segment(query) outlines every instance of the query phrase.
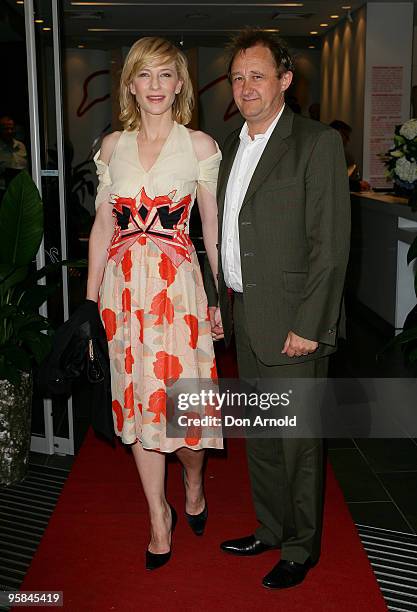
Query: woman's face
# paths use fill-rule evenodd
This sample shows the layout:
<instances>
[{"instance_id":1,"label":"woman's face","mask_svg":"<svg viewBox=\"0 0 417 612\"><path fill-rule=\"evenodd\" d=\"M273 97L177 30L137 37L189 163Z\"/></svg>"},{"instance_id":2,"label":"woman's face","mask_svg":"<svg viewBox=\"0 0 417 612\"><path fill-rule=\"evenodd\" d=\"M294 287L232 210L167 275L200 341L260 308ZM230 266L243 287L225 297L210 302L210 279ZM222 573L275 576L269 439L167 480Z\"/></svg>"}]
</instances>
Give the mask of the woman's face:
<instances>
[{"instance_id":1,"label":"woman's face","mask_svg":"<svg viewBox=\"0 0 417 612\"><path fill-rule=\"evenodd\" d=\"M162 115L171 110L175 97L181 90L183 83L179 78L174 62L157 65L152 65L146 66L135 76L130 85L130 92L134 95L142 113L148 113L152 115Z\"/></svg>"}]
</instances>

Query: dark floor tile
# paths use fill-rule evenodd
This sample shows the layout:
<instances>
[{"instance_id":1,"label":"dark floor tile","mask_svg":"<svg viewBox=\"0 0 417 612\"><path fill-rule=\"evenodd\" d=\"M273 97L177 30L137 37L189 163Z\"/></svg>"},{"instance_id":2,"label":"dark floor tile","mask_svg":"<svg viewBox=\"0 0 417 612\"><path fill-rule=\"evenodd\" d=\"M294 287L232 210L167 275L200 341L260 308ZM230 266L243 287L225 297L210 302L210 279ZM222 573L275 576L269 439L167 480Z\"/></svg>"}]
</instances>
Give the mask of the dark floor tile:
<instances>
[{"instance_id":1,"label":"dark floor tile","mask_svg":"<svg viewBox=\"0 0 417 612\"><path fill-rule=\"evenodd\" d=\"M50 467L59 468L65 470L69 470L71 469L75 459L75 457L71 455L66 455L64 456L55 454L55 455L48 456L48 460L46 464Z\"/></svg>"},{"instance_id":2,"label":"dark floor tile","mask_svg":"<svg viewBox=\"0 0 417 612\"><path fill-rule=\"evenodd\" d=\"M347 502L384 501L389 501L389 497L376 476L364 460L359 451L356 449L331 449L328 454L337 479L342 489Z\"/></svg>"},{"instance_id":3,"label":"dark floor tile","mask_svg":"<svg viewBox=\"0 0 417 612\"><path fill-rule=\"evenodd\" d=\"M385 472L407 470L417 470L417 446L412 439L396 438L398 439L355 439L357 445L363 453L376 473Z\"/></svg>"},{"instance_id":4,"label":"dark floor tile","mask_svg":"<svg viewBox=\"0 0 417 612\"><path fill-rule=\"evenodd\" d=\"M348 438L330 438L326 440L327 446L327 448L330 449L351 448L355 448L355 444L352 439Z\"/></svg>"},{"instance_id":5,"label":"dark floor tile","mask_svg":"<svg viewBox=\"0 0 417 612\"><path fill-rule=\"evenodd\" d=\"M349 503L348 506L355 523L399 531L409 533L411 528L399 511L393 502L360 502L358 503Z\"/></svg>"},{"instance_id":6,"label":"dark floor tile","mask_svg":"<svg viewBox=\"0 0 417 612\"><path fill-rule=\"evenodd\" d=\"M417 531L417 471L412 472L382 473L378 475L393 499L415 531Z\"/></svg>"},{"instance_id":7,"label":"dark floor tile","mask_svg":"<svg viewBox=\"0 0 417 612\"><path fill-rule=\"evenodd\" d=\"M29 462L33 464L40 465L45 465L48 459L49 455L32 451L31 450L29 457Z\"/></svg>"}]
</instances>

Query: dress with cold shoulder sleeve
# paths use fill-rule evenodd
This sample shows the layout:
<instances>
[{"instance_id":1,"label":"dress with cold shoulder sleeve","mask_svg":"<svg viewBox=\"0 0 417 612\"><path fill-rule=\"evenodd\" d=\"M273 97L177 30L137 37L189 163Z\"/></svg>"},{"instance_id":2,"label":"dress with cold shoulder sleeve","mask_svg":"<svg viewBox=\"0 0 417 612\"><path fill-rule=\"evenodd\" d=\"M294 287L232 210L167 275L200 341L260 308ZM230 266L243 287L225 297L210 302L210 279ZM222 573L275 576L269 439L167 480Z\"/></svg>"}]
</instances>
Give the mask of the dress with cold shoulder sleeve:
<instances>
[{"instance_id":1,"label":"dress with cold shoulder sleeve","mask_svg":"<svg viewBox=\"0 0 417 612\"><path fill-rule=\"evenodd\" d=\"M99 159L100 151L95 157L99 179L96 206L112 205L115 225L99 295L99 309L108 340L111 369L112 403L115 431L127 445L139 440L144 448L170 453L183 446L194 449L223 447L221 435L198 428L181 438L167 437L166 432L167 388L182 379L217 379L215 360L206 297L197 256L189 234L189 220L198 184L215 194L221 151L202 161L198 162L187 127L175 123L155 163L149 171L144 170L138 157L137 131L122 131L108 165Z\"/></svg>"}]
</instances>

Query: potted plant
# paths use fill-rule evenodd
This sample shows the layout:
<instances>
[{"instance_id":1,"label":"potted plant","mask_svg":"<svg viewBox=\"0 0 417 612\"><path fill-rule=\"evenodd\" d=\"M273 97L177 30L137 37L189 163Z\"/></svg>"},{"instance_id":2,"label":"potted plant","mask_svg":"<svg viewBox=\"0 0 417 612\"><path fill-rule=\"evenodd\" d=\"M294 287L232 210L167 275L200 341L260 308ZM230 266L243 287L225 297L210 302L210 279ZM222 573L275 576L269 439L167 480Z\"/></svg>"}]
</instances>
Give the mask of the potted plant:
<instances>
[{"instance_id":1,"label":"potted plant","mask_svg":"<svg viewBox=\"0 0 417 612\"><path fill-rule=\"evenodd\" d=\"M53 288L38 284L38 280L46 274L46 269L36 271L33 262L40 245L43 234L43 205L36 186L28 173L23 171L11 181L0 207L0 405L0 484L9 484L20 480L25 476L30 446L31 427L32 371L35 364L39 364L49 352L51 347L50 326L47 319L39 314L39 309Z\"/></svg>"}]
</instances>

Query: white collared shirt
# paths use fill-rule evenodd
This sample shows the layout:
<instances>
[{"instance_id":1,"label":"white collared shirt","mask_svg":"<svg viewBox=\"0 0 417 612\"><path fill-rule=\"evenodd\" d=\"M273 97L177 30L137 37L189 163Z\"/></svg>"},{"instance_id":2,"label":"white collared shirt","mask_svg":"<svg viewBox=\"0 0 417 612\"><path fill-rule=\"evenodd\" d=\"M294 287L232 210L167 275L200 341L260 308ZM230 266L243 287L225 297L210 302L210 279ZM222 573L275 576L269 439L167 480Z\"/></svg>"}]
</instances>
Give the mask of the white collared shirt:
<instances>
[{"instance_id":1,"label":"white collared shirt","mask_svg":"<svg viewBox=\"0 0 417 612\"><path fill-rule=\"evenodd\" d=\"M223 272L226 286L237 292L243 292L241 265L238 220L241 207L253 174L270 137L280 118L284 109L285 103L280 111L265 133L255 135L253 141L249 135L246 121L240 132L240 143L228 180L225 197L222 233L221 255Z\"/></svg>"}]
</instances>

